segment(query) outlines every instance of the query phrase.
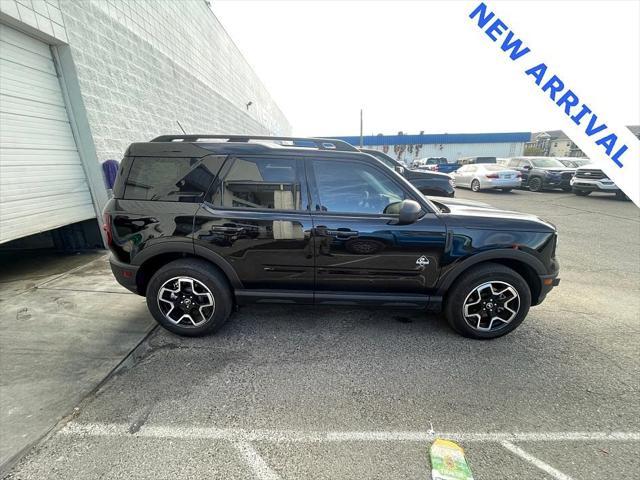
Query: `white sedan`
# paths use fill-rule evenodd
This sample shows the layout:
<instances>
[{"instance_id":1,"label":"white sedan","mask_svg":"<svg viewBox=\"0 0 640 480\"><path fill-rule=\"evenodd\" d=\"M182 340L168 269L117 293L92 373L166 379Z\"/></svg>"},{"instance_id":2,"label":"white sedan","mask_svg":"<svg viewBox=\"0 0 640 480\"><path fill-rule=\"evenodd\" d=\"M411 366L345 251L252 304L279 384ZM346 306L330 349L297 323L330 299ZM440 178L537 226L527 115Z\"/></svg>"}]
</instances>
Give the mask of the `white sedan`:
<instances>
[{"instance_id":1,"label":"white sedan","mask_svg":"<svg viewBox=\"0 0 640 480\"><path fill-rule=\"evenodd\" d=\"M515 170L506 168L502 165L496 164L467 164L452 173L457 187L462 187L469 188L475 192L485 189L501 189L504 191L509 191L514 188L519 188L521 185L521 173Z\"/></svg>"}]
</instances>

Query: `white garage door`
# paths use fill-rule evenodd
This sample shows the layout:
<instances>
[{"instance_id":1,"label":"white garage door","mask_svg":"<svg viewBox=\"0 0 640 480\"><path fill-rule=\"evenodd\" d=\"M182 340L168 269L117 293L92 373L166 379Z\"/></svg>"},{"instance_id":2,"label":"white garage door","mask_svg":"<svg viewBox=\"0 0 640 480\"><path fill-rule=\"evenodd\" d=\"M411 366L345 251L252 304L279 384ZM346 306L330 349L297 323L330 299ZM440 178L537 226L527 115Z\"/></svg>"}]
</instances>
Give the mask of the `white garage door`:
<instances>
[{"instance_id":1,"label":"white garage door","mask_svg":"<svg viewBox=\"0 0 640 480\"><path fill-rule=\"evenodd\" d=\"M12 28L0 24L0 243L90 218L96 217L86 178L73 136L59 81L49 46Z\"/></svg>"}]
</instances>

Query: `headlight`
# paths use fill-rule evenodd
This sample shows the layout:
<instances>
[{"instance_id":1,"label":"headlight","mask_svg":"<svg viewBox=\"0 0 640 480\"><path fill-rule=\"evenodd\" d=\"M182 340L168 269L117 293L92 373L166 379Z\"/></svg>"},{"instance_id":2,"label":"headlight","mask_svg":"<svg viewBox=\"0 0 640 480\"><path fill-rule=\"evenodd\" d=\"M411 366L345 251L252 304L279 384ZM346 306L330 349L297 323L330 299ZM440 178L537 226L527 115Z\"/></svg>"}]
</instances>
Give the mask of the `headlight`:
<instances>
[{"instance_id":1,"label":"headlight","mask_svg":"<svg viewBox=\"0 0 640 480\"><path fill-rule=\"evenodd\" d=\"M455 188L455 180L452 178L450 178L449 181L448 181L451 186Z\"/></svg>"}]
</instances>

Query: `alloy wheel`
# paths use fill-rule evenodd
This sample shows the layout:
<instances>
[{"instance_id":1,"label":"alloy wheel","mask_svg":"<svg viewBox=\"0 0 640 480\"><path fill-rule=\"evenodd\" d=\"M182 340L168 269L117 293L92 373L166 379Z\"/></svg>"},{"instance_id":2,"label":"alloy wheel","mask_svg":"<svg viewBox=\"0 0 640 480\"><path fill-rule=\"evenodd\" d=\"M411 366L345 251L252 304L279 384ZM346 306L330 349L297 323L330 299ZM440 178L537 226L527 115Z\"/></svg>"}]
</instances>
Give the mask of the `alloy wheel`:
<instances>
[{"instance_id":1,"label":"alloy wheel","mask_svg":"<svg viewBox=\"0 0 640 480\"><path fill-rule=\"evenodd\" d=\"M462 307L464 320L470 327L476 330L485 332L499 330L512 321L516 316L520 308L520 297L516 289L511 285L502 281L490 281L482 284L474 288L466 297Z\"/></svg>"},{"instance_id":2,"label":"alloy wheel","mask_svg":"<svg viewBox=\"0 0 640 480\"><path fill-rule=\"evenodd\" d=\"M215 300L212 292L203 282L191 277L182 276L172 278L164 283L158 291L157 297L158 307L165 318L173 324L190 328L197 327L209 321L215 312Z\"/></svg>"}]
</instances>

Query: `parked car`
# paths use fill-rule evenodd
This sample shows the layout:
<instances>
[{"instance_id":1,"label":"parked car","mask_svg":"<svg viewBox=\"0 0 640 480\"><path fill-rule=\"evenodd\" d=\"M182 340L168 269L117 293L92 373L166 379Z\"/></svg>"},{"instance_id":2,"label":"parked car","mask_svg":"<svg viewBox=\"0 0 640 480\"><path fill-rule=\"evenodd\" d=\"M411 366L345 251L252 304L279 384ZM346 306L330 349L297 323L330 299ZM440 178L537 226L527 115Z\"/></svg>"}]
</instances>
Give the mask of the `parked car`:
<instances>
[{"instance_id":1,"label":"parked car","mask_svg":"<svg viewBox=\"0 0 640 480\"><path fill-rule=\"evenodd\" d=\"M570 180L573 193L580 196L586 196L595 191L615 194L618 199L623 200L628 198L620 188L595 164L590 164L576 168L575 176Z\"/></svg>"},{"instance_id":2,"label":"parked car","mask_svg":"<svg viewBox=\"0 0 640 480\"><path fill-rule=\"evenodd\" d=\"M576 168L590 164L591 160L587 158L573 157L555 157L566 167L572 168Z\"/></svg>"},{"instance_id":3,"label":"parked car","mask_svg":"<svg viewBox=\"0 0 640 480\"><path fill-rule=\"evenodd\" d=\"M429 171L424 171L406 168L398 162L383 152L372 149L367 149L363 148L359 150L373 156L388 167L402 175L418 189L422 194L435 196L450 197L455 197L455 183L451 176L446 174Z\"/></svg>"},{"instance_id":4,"label":"parked car","mask_svg":"<svg viewBox=\"0 0 640 480\"><path fill-rule=\"evenodd\" d=\"M558 159L551 157L518 157L510 159L507 166L512 169L517 170L522 174L522 187L528 188L530 191L537 192L547 189L555 189L560 188L565 191L571 191L571 187L570 182L575 172L575 168L565 167Z\"/></svg>"},{"instance_id":5,"label":"parked car","mask_svg":"<svg viewBox=\"0 0 640 480\"><path fill-rule=\"evenodd\" d=\"M510 191L514 188L519 188L521 184L521 175L518 171L506 168L504 166L496 164L468 164L461 167L453 174L457 186L469 188L475 192L488 189L500 189L506 192Z\"/></svg>"},{"instance_id":6,"label":"parked car","mask_svg":"<svg viewBox=\"0 0 640 480\"><path fill-rule=\"evenodd\" d=\"M429 200L404 178L374 158L339 140L303 139L316 147L304 147L281 143L300 140L282 137L195 135L168 135L146 143L133 143L124 155L114 189L114 197L105 206L104 219L112 270L119 283L145 297L152 316L165 328L180 335L198 336L219 330L236 306L252 302L300 304L369 305L443 310L450 325L460 334L474 338L495 338L514 330L525 318L531 306L539 304L559 281L556 255L557 231L551 224L529 214L504 211L459 201Z\"/></svg>"},{"instance_id":7,"label":"parked car","mask_svg":"<svg viewBox=\"0 0 640 480\"><path fill-rule=\"evenodd\" d=\"M431 157L419 165L418 169L425 169L438 172L445 173L451 173L457 170L461 166L456 162L452 163L447 161L447 159L443 157Z\"/></svg>"}]
</instances>

